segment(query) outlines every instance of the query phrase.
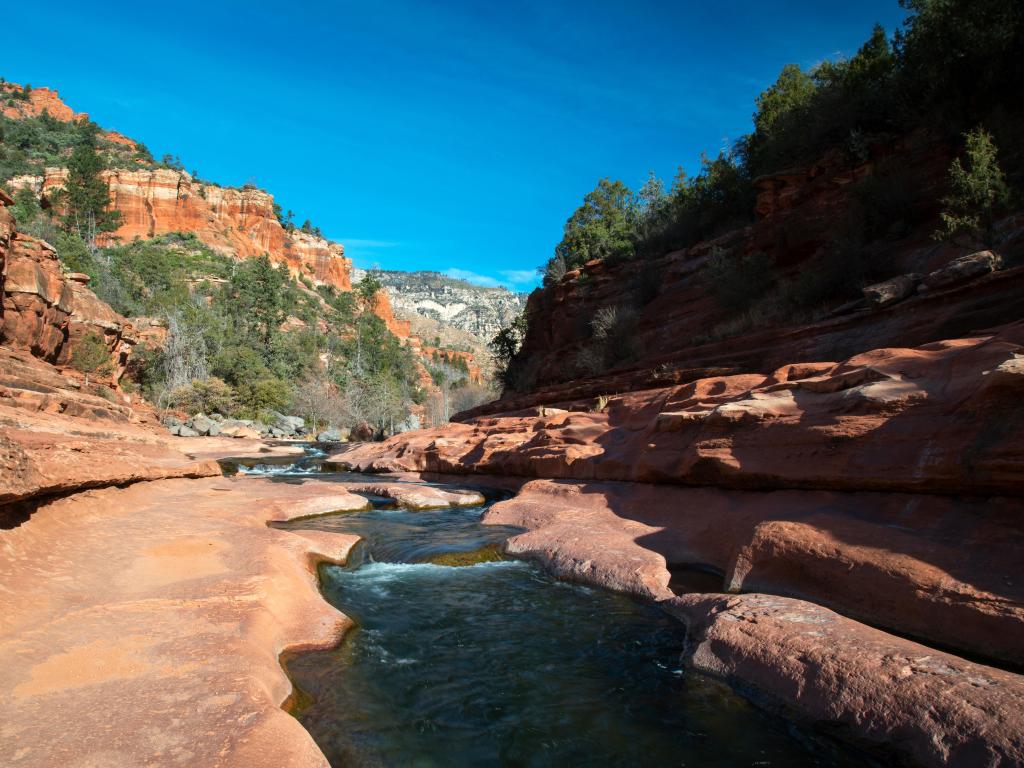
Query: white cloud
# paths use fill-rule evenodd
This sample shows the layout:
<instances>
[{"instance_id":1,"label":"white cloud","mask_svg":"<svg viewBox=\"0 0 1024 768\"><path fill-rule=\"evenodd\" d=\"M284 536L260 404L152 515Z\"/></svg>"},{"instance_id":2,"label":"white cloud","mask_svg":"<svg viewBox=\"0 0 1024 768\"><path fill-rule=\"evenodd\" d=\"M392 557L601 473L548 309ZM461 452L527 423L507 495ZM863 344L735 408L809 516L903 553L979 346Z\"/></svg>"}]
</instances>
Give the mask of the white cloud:
<instances>
[{"instance_id":1,"label":"white cloud","mask_svg":"<svg viewBox=\"0 0 1024 768\"><path fill-rule=\"evenodd\" d=\"M502 283L495 278L483 275L468 270L452 267L447 269L443 272L446 276L467 281L471 283L485 287L504 287Z\"/></svg>"},{"instance_id":2,"label":"white cloud","mask_svg":"<svg viewBox=\"0 0 1024 768\"><path fill-rule=\"evenodd\" d=\"M390 241L386 241L370 239L348 238L337 238L337 241L348 247L368 249L389 248L397 247L401 243Z\"/></svg>"},{"instance_id":3,"label":"white cloud","mask_svg":"<svg viewBox=\"0 0 1024 768\"><path fill-rule=\"evenodd\" d=\"M537 270L502 270L500 273L508 283L518 286L535 284L539 280L539 276Z\"/></svg>"}]
</instances>

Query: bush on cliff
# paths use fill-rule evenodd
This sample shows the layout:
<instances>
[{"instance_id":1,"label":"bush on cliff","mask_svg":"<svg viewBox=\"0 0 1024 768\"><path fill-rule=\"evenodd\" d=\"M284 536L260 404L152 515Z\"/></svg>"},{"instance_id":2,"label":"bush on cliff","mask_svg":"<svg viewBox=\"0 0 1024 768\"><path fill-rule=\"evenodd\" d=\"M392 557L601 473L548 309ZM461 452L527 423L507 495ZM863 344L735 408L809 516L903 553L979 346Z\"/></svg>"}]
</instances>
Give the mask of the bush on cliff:
<instances>
[{"instance_id":1,"label":"bush on cliff","mask_svg":"<svg viewBox=\"0 0 1024 768\"><path fill-rule=\"evenodd\" d=\"M826 150L839 150L850 163L867 161L872 144L922 127L951 139L967 128L983 122L1007 151L1004 159L1010 185L1024 183L1024 104L1015 96L1024 90L1024 4L1016 0L900 0L910 13L902 29L890 39L878 25L852 58L823 62L806 72L793 63L785 66L774 84L757 98L752 132L713 160L704 158L700 174L691 180L681 173L669 193L644 209L643 196L633 196L622 182L603 179L566 224L564 236L544 269L545 285L558 281L565 272L593 258L614 259L663 253L690 245L752 219L754 197L753 178L817 161ZM660 182L647 188L664 192Z\"/></svg>"},{"instance_id":2,"label":"bush on cliff","mask_svg":"<svg viewBox=\"0 0 1024 768\"><path fill-rule=\"evenodd\" d=\"M499 330L488 344L495 367L495 379L501 383L506 389L515 390L521 383L521 376L524 363L518 353L527 334L527 321L525 312L516 317L512 324Z\"/></svg>"},{"instance_id":3,"label":"bush on cliff","mask_svg":"<svg viewBox=\"0 0 1024 768\"><path fill-rule=\"evenodd\" d=\"M71 366L77 370L85 374L85 384L89 385L89 375L94 374L102 376L109 376L113 371L113 365L110 358L110 352L103 337L94 331L90 331L85 334L74 344L71 357Z\"/></svg>"},{"instance_id":4,"label":"bush on cliff","mask_svg":"<svg viewBox=\"0 0 1024 768\"><path fill-rule=\"evenodd\" d=\"M771 288L776 278L775 264L771 257L763 253L747 254L740 256L725 253L720 249L714 249L709 257L707 266L704 271L710 290L720 307L728 311L739 312L745 311Z\"/></svg>"},{"instance_id":5,"label":"bush on cliff","mask_svg":"<svg viewBox=\"0 0 1024 768\"><path fill-rule=\"evenodd\" d=\"M993 226L998 214L1005 210L1009 202L1010 194L1002 171L997 160L997 150L989 133L979 126L965 135L966 150L965 155L966 167L959 157L954 160L950 168L950 195L943 200L946 209L941 215L942 226L935 234L936 238L953 240L961 236L990 248L993 243Z\"/></svg>"},{"instance_id":6,"label":"bush on cliff","mask_svg":"<svg viewBox=\"0 0 1024 768\"><path fill-rule=\"evenodd\" d=\"M0 115L0 181L6 181L15 176L25 174L42 175L46 167L65 167L74 149L79 144L82 130L98 130L97 126L88 121L62 122L44 113L40 116L15 119ZM153 167L152 160L144 146L139 145L138 149L110 141L104 135L96 133L96 146L101 158L103 168L122 168Z\"/></svg>"}]
</instances>

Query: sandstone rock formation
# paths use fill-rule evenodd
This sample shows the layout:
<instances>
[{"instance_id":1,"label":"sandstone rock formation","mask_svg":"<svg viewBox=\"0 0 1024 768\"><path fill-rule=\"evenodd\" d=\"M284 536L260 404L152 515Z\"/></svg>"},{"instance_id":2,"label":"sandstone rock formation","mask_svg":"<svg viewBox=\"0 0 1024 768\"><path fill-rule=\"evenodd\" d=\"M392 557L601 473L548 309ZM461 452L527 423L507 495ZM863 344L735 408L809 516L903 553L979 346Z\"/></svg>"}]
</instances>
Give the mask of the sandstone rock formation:
<instances>
[{"instance_id":1,"label":"sandstone rock formation","mask_svg":"<svg viewBox=\"0 0 1024 768\"><path fill-rule=\"evenodd\" d=\"M1017 765L1024 761L1024 747L1020 739L1024 701L1024 679L1019 675L983 666L858 624L820 607L799 601L763 595L724 596L686 595L669 600L668 609L688 624L690 648L687 661L691 667L742 685L783 711L795 711L855 736L863 743L883 746L887 752L905 755L921 766L986 766Z\"/></svg>"},{"instance_id":2,"label":"sandstone rock formation","mask_svg":"<svg viewBox=\"0 0 1024 768\"><path fill-rule=\"evenodd\" d=\"M589 396L639 389L670 381L675 372L705 367L765 370L796 360L836 360L883 346L914 346L968 334L1021 318L1020 282L1024 279L1024 223L1018 213L997 224L994 254L972 254L972 249L933 241L935 205L943 197L950 158L948 147L921 132L888 144L877 145L866 162L851 165L843 153L831 152L814 165L758 179L757 218L752 224L662 256L615 265L594 261L531 296L527 308L528 324L520 393L538 403L571 398L554 395L553 389L593 385ZM828 270L826 257L832 241L844 242L843 222L860 210L865 183L902 195L902 203L870 244L859 249L859 257L897 280L882 286L885 295L858 301L842 295L819 309L820 321L807 324L805 317L736 325L737 312L716 302L706 267L712 254L721 252L735 259L760 253L770 258L780 281L796 281ZM596 353L591 323L597 312L613 310L628 320L628 348L600 373L587 364ZM524 407L513 395L494 408L495 412ZM859 286L852 280L850 294Z\"/></svg>"},{"instance_id":3,"label":"sandstone rock formation","mask_svg":"<svg viewBox=\"0 0 1024 768\"><path fill-rule=\"evenodd\" d=\"M0 205L0 479L0 582L0 651L13 660L0 674L4 708L0 764L44 767L58 764L123 765L327 766L322 754L302 727L282 709L292 690L280 664L281 653L335 644L349 622L319 596L315 572L318 561L342 562L358 537L318 532L285 533L266 524L305 515L367 508L368 501L334 486L310 483L302 487L222 478L217 459L239 449L236 441L205 437L201 446L184 441L173 448L148 405L103 383L89 385L49 363L63 360L86 328L101 333L119 360L131 327L90 292L82 276L64 275L50 246L14 232L8 212ZM240 441L253 453L269 449L259 441Z\"/></svg>"},{"instance_id":4,"label":"sandstone rock formation","mask_svg":"<svg viewBox=\"0 0 1024 768\"><path fill-rule=\"evenodd\" d=\"M537 560L564 578L592 583L660 602L687 622L690 665L720 676L788 712L830 726L857 743L882 745L924 765L1014 764L1021 759L1019 739L1022 680L1018 675L936 650L935 646L1016 668L1024 661L1024 592L1015 568L1024 544L1018 519L1024 514L1024 425L1017 402L1024 391L1024 326L1019 322L969 338L866 352L843 361L790 364L769 372L704 375L668 387L467 418L442 430L405 433L385 442L338 449L331 460L368 471L414 472L433 480L484 473L518 494L489 508L484 521L526 528L506 544L510 553ZM955 701L961 687L970 687L971 704L935 710L934 700ZM734 602L712 593L743 593Z\"/></svg>"},{"instance_id":5,"label":"sandstone rock formation","mask_svg":"<svg viewBox=\"0 0 1024 768\"><path fill-rule=\"evenodd\" d=\"M66 365L71 361L74 347L86 333L96 333L104 340L110 352L113 372L108 379L116 383L125 370L132 348L139 341L130 322L97 298L88 288L89 276L64 272L54 248L44 241L16 232L10 212L4 207L12 201L0 199L0 299L0 343L9 350L23 350L45 361Z\"/></svg>"},{"instance_id":6,"label":"sandstone rock formation","mask_svg":"<svg viewBox=\"0 0 1024 768\"><path fill-rule=\"evenodd\" d=\"M367 494L394 500L398 506L406 509L417 510L442 509L452 507L469 507L484 504L484 496L478 492L468 491L448 491L430 486L406 483L402 484L393 483L391 484L346 484L346 489L351 492Z\"/></svg>"},{"instance_id":7,"label":"sandstone rock formation","mask_svg":"<svg viewBox=\"0 0 1024 768\"><path fill-rule=\"evenodd\" d=\"M325 767L328 763L303 727L282 709L292 689L279 661L282 653L333 645L351 622L320 597L315 572L318 561L343 562L358 537L317 531L287 532L267 527L266 521L367 506L365 500L326 484L284 485L253 479L238 481L220 477L207 480L171 480L94 491L42 505L22 527L1 533L5 557L0 560L0 652L19 663L3 665L0 687L5 705L0 762L11 766L114 765Z\"/></svg>"},{"instance_id":8,"label":"sandstone rock formation","mask_svg":"<svg viewBox=\"0 0 1024 768\"><path fill-rule=\"evenodd\" d=\"M110 189L112 207L121 213L121 225L109 238L126 242L174 232L192 233L216 252L236 258L248 258L267 254L274 263L286 265L293 275L342 290L351 290L351 261L345 257L343 245L313 234L297 230L289 232L280 223L274 211L274 198L265 191L254 188L228 188L194 180L187 172L167 168L104 171L102 175ZM12 180L12 188L30 188L45 198L64 186L67 176L66 168L48 168L44 177L21 176Z\"/></svg>"},{"instance_id":9,"label":"sandstone rock formation","mask_svg":"<svg viewBox=\"0 0 1024 768\"><path fill-rule=\"evenodd\" d=\"M44 87L29 88L10 82L0 84L0 113L9 118L16 119L39 117L45 114L61 122L74 122L88 119L88 113L77 112L63 102L56 90ZM133 149L137 146L133 140L115 131L104 131L100 134L109 141Z\"/></svg>"}]
</instances>

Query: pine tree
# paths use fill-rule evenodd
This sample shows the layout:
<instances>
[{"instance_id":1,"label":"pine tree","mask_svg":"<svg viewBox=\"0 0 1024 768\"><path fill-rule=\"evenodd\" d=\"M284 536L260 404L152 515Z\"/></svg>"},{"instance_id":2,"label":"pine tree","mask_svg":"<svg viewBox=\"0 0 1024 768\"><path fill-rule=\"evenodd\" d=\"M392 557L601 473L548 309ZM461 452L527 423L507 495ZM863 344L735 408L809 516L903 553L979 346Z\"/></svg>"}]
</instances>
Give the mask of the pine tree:
<instances>
[{"instance_id":1,"label":"pine tree","mask_svg":"<svg viewBox=\"0 0 1024 768\"><path fill-rule=\"evenodd\" d=\"M65 211L64 222L65 227L76 232L94 249L96 233L116 230L120 222L120 212L109 209L109 192L107 184L100 175L104 168L103 161L97 150L96 134L97 130L95 124L83 122L80 128L80 138L68 162L68 178L61 199Z\"/></svg>"},{"instance_id":2,"label":"pine tree","mask_svg":"<svg viewBox=\"0 0 1024 768\"><path fill-rule=\"evenodd\" d=\"M993 228L996 217L1008 204L1009 190L997 160L997 149L990 134L979 126L965 135L967 167L962 163L960 157L954 160L950 168L951 194L943 200L946 210L941 214L942 226L935 234L937 239L952 240L963 234L990 247L993 242Z\"/></svg>"}]
</instances>

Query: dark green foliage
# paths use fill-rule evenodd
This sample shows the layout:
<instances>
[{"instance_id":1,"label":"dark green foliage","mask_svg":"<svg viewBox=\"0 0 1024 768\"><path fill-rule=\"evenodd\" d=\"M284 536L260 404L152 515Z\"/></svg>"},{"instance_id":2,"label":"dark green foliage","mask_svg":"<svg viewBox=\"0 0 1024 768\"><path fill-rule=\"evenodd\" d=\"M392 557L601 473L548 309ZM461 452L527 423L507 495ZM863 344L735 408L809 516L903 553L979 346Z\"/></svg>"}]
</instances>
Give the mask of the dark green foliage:
<instances>
[{"instance_id":1,"label":"dark green foliage","mask_svg":"<svg viewBox=\"0 0 1024 768\"><path fill-rule=\"evenodd\" d=\"M703 157L701 173L690 180L680 168L671 192L662 225L645 249L648 253L660 255L666 250L684 247L748 222L753 218L754 193L747 171L736 154L722 152L714 159Z\"/></svg>"},{"instance_id":2,"label":"dark green foliage","mask_svg":"<svg viewBox=\"0 0 1024 768\"><path fill-rule=\"evenodd\" d=\"M871 137L902 129L905 118L895 87L897 58L883 28L876 26L870 38L851 59L822 63L806 74L797 65L787 65L774 85L758 98L754 122L755 130L745 141L746 164L752 177L778 171L786 167L814 160L829 148L840 147L860 161Z\"/></svg>"},{"instance_id":3,"label":"dark green foliage","mask_svg":"<svg viewBox=\"0 0 1024 768\"><path fill-rule=\"evenodd\" d=\"M264 418L269 410L288 410L296 393L295 382L311 378L328 383L338 406L328 408L339 423L355 424L367 418L379 429L391 429L407 416L410 404L420 399L415 358L372 312L376 281L373 277L354 292L341 293L322 285L317 290L329 308L295 282L283 267L275 267L267 257L237 261L215 254L192 234L174 234L99 250L94 258L78 234L60 232L55 242L60 257L68 268L89 273L95 293L124 315L166 317L170 328L164 349L142 346L133 356L130 373L145 395L160 405L251 418ZM281 332L281 325L288 314L304 320L308 327ZM326 370L320 357L327 355Z\"/></svg>"},{"instance_id":4,"label":"dark green foliage","mask_svg":"<svg viewBox=\"0 0 1024 768\"><path fill-rule=\"evenodd\" d=\"M722 308L734 312L741 312L747 309L771 288L776 278L775 263L768 255L761 253L733 256L720 251L714 251L710 257L705 272L710 291Z\"/></svg>"},{"instance_id":5,"label":"dark green foliage","mask_svg":"<svg viewBox=\"0 0 1024 768\"><path fill-rule=\"evenodd\" d=\"M90 374L109 375L113 369L110 357L110 353L102 336L95 332L91 331L80 338L74 345L71 358L72 367L86 374L86 383Z\"/></svg>"},{"instance_id":6,"label":"dark green foliage","mask_svg":"<svg viewBox=\"0 0 1024 768\"><path fill-rule=\"evenodd\" d=\"M990 247L993 242L993 225L997 215L1005 210L1009 202L1010 193L997 159L997 150L989 133L979 126L965 135L966 150L965 155L966 165L957 157L950 167L951 194L943 200L946 210L941 214L942 226L936 233L936 238L952 240L961 235Z\"/></svg>"},{"instance_id":7,"label":"dark green foliage","mask_svg":"<svg viewBox=\"0 0 1024 768\"><path fill-rule=\"evenodd\" d=\"M621 182L605 178L600 180L594 190L586 195L582 204L566 222L563 239L555 249L555 258L560 260L566 269L574 269L593 259L615 259L629 258L633 253L635 233L636 208L633 193Z\"/></svg>"},{"instance_id":8,"label":"dark green foliage","mask_svg":"<svg viewBox=\"0 0 1024 768\"><path fill-rule=\"evenodd\" d=\"M501 329L488 344L495 364L495 377L508 389L515 390L520 383L520 378L524 362L518 354L527 332L527 321L525 312L517 317L510 326Z\"/></svg>"},{"instance_id":9,"label":"dark green foliage","mask_svg":"<svg viewBox=\"0 0 1024 768\"><path fill-rule=\"evenodd\" d=\"M287 306L285 289L290 280L286 270L272 265L267 255L244 261L235 268L228 285L228 290L233 300L233 306L237 307L236 319L239 324L241 333L262 347L265 359L269 361L273 355L273 345L280 325L285 319Z\"/></svg>"},{"instance_id":10,"label":"dark green foliage","mask_svg":"<svg viewBox=\"0 0 1024 768\"><path fill-rule=\"evenodd\" d=\"M39 202L34 192L27 188L21 188L14 195L15 204L11 209L18 227L20 231L26 231L25 228L35 221L42 212Z\"/></svg>"},{"instance_id":11,"label":"dark green foliage","mask_svg":"<svg viewBox=\"0 0 1024 768\"><path fill-rule=\"evenodd\" d=\"M361 281L355 287L355 291L358 298L366 308L372 308L376 296L383 288L382 284L378 278L371 272L367 272Z\"/></svg>"},{"instance_id":12,"label":"dark green foliage","mask_svg":"<svg viewBox=\"0 0 1024 768\"><path fill-rule=\"evenodd\" d=\"M17 175L28 174L41 175L47 166L66 166L75 147L80 143L82 123L61 122L44 113L38 117L14 119L0 115L0 182ZM124 168L153 167L152 159L145 147L140 144L137 150L109 141L101 135L96 135L95 140L104 168Z\"/></svg>"},{"instance_id":13,"label":"dark green foliage","mask_svg":"<svg viewBox=\"0 0 1024 768\"><path fill-rule=\"evenodd\" d=\"M1024 90L1024 5L1019 0L900 0L911 15L896 41L900 63L899 93L922 114L927 122L937 124L950 131L960 132L988 119L993 111L1008 107L1019 115L1023 106L1018 97Z\"/></svg>"},{"instance_id":14,"label":"dark green foliage","mask_svg":"<svg viewBox=\"0 0 1024 768\"><path fill-rule=\"evenodd\" d=\"M120 213L109 208L110 201L107 183L99 176L104 167L104 162L97 148L97 127L93 124L84 122L79 125L79 140L68 161L68 177L60 196L60 202L65 211L64 224L66 229L75 231L90 242L97 232L113 231L120 223Z\"/></svg>"}]
</instances>

